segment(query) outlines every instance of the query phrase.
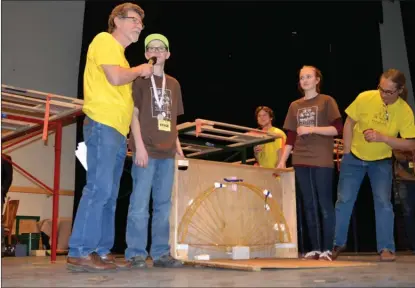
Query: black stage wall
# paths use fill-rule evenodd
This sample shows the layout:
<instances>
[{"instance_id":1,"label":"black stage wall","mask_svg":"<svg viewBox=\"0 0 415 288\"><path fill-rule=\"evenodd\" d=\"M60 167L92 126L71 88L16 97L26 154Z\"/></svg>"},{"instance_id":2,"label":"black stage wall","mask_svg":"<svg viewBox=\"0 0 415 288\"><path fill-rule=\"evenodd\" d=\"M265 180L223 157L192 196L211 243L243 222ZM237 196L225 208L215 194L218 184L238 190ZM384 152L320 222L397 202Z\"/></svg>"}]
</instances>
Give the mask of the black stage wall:
<instances>
[{"instance_id":1,"label":"black stage wall","mask_svg":"<svg viewBox=\"0 0 415 288\"><path fill-rule=\"evenodd\" d=\"M401 1L400 3L403 26L407 53L409 65L409 71L410 69L413 91L413 95L415 95L415 20L413 16L415 13L415 1Z\"/></svg>"},{"instance_id":2,"label":"black stage wall","mask_svg":"<svg viewBox=\"0 0 415 288\"><path fill-rule=\"evenodd\" d=\"M126 48L126 54L131 66L145 62L143 38L152 33L163 33L170 39L172 57L168 60L166 72L177 78L182 85L185 113L178 122L193 121L196 117L255 127L254 109L260 105L270 106L275 112L275 126L281 127L290 103L299 97L297 89L298 72L302 65L315 65L323 72L323 93L334 96L342 112L362 90L376 88L382 69L381 47L378 23L382 22L382 9L380 1L366 2L301 3L267 2L138 2L146 14L144 21L146 28L141 34L139 42ZM86 1L79 81L79 96L83 97L82 78L88 45L96 34L107 29L107 21L112 8L122 2L98 2ZM356 205L357 251L376 251L373 203L370 187L366 178ZM116 216L116 237L113 252L123 253L125 246L125 229L131 185L131 179L128 171L131 163L126 160L126 172L122 177ZM75 214L85 181L85 171L77 160L74 209ZM77 142L82 142L82 122L80 118L77 134ZM351 251L356 246L351 232L349 243ZM305 239L306 248L309 242Z\"/></svg>"}]
</instances>

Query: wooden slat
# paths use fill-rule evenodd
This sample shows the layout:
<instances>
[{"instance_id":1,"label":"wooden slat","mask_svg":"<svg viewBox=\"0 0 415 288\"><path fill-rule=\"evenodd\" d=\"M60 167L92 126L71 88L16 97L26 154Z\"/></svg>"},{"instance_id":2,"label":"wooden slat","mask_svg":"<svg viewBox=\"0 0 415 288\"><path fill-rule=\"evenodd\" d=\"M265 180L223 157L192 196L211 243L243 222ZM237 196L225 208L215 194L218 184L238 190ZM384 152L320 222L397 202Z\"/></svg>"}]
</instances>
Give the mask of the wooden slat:
<instances>
[{"instance_id":1,"label":"wooden slat","mask_svg":"<svg viewBox=\"0 0 415 288\"><path fill-rule=\"evenodd\" d=\"M9 119L2 119L2 123L12 124L21 126L25 126L30 125L29 123L21 121Z\"/></svg>"},{"instance_id":2,"label":"wooden slat","mask_svg":"<svg viewBox=\"0 0 415 288\"><path fill-rule=\"evenodd\" d=\"M19 128L21 127L17 127L14 125L9 124L11 123L3 123L2 121L2 129L5 129L14 131L18 129Z\"/></svg>"},{"instance_id":3,"label":"wooden slat","mask_svg":"<svg viewBox=\"0 0 415 288\"><path fill-rule=\"evenodd\" d=\"M6 108L8 109L3 109L2 112L8 115L22 116L33 119L38 120L43 120L44 118L44 112L22 111L24 110Z\"/></svg>"},{"instance_id":4,"label":"wooden slat","mask_svg":"<svg viewBox=\"0 0 415 288\"><path fill-rule=\"evenodd\" d=\"M194 127L196 126L195 122L184 122L186 123L182 123L178 125L177 126L177 130L181 131L180 130L188 128L194 126Z\"/></svg>"},{"instance_id":5,"label":"wooden slat","mask_svg":"<svg viewBox=\"0 0 415 288\"><path fill-rule=\"evenodd\" d=\"M199 152L204 150L206 149L197 148L193 148L193 146L186 146L182 147L183 152L184 151L197 152Z\"/></svg>"},{"instance_id":6,"label":"wooden slat","mask_svg":"<svg viewBox=\"0 0 415 288\"><path fill-rule=\"evenodd\" d=\"M215 135L204 133L198 133L199 137L210 138L208 139L222 140L232 142L238 142L240 141L230 138L232 137L227 137ZM191 131L184 134L196 136L196 132L195 131Z\"/></svg>"},{"instance_id":7,"label":"wooden slat","mask_svg":"<svg viewBox=\"0 0 415 288\"><path fill-rule=\"evenodd\" d=\"M2 98L4 94L4 96L6 96L16 99L24 100L27 102L31 102L27 104L33 104L37 103L40 104L44 104L46 103L46 99L28 99L23 96L2 92ZM51 106L54 105L58 106L72 109L80 106L78 105L69 103L61 102L60 102L56 99L51 98L50 102Z\"/></svg>"},{"instance_id":8,"label":"wooden slat","mask_svg":"<svg viewBox=\"0 0 415 288\"><path fill-rule=\"evenodd\" d=\"M182 147L183 152L184 151L197 152L201 151L201 149L192 148L186 147Z\"/></svg>"},{"instance_id":9,"label":"wooden slat","mask_svg":"<svg viewBox=\"0 0 415 288\"><path fill-rule=\"evenodd\" d=\"M49 118L49 122L50 122L59 118L63 118L64 117L75 113L81 109L69 109L71 110L66 110L66 111L52 116Z\"/></svg>"},{"instance_id":10,"label":"wooden slat","mask_svg":"<svg viewBox=\"0 0 415 288\"><path fill-rule=\"evenodd\" d=\"M13 133L13 131L11 131L4 127L2 127L1 133L2 137L3 135L7 135L11 133Z\"/></svg>"},{"instance_id":11,"label":"wooden slat","mask_svg":"<svg viewBox=\"0 0 415 288\"><path fill-rule=\"evenodd\" d=\"M2 105L2 110L9 108L12 109L16 110L20 110L30 112L39 112L44 113L45 111L44 109L31 106L24 105L12 103L12 102L5 101L1 101ZM60 112L55 110L56 109L52 109L50 111L52 114L56 114Z\"/></svg>"},{"instance_id":12,"label":"wooden slat","mask_svg":"<svg viewBox=\"0 0 415 288\"><path fill-rule=\"evenodd\" d=\"M210 153L215 152L222 150L221 148L212 148L210 149L206 149L206 150L194 153L192 153L185 156L187 157L191 157L198 156Z\"/></svg>"},{"instance_id":13,"label":"wooden slat","mask_svg":"<svg viewBox=\"0 0 415 288\"><path fill-rule=\"evenodd\" d=\"M229 130L220 129L209 126L202 126L202 131L206 131L213 132L220 134L222 134L236 136L246 137L246 139L254 139L263 138L267 135L265 134L262 136L264 137L256 136L252 135L254 134L249 134L238 132L233 131ZM233 137L236 138L238 137Z\"/></svg>"},{"instance_id":14,"label":"wooden slat","mask_svg":"<svg viewBox=\"0 0 415 288\"><path fill-rule=\"evenodd\" d=\"M199 260L188 260L184 262L188 265L217 268L237 270L254 271L260 271L263 269L306 269L349 267L359 267L376 266L376 263L353 261L305 261L302 259L251 259L243 260L221 259L214 259L205 261Z\"/></svg>"},{"instance_id":15,"label":"wooden slat","mask_svg":"<svg viewBox=\"0 0 415 288\"><path fill-rule=\"evenodd\" d=\"M21 193L40 194L52 195L53 194L48 191L39 187L21 186L11 186L9 190L9 192ZM59 195L70 196L74 196L74 191L72 190L68 190L62 189L59 191Z\"/></svg>"},{"instance_id":16,"label":"wooden slat","mask_svg":"<svg viewBox=\"0 0 415 288\"><path fill-rule=\"evenodd\" d=\"M75 117L81 114L83 100L69 97L20 88L17 88L12 86L2 85L2 144L12 142L17 138L29 133L33 133L38 129L42 129L43 125L41 124L35 124L27 120L22 120L19 126L12 123L7 117L10 116L19 116L36 120L43 120L45 115L46 108L46 104L50 102L49 121L56 121L62 119L63 126L74 122L74 120L71 116ZM47 100L49 95L51 97L49 102ZM9 130L14 128L14 131ZM23 122L27 125L22 124Z\"/></svg>"},{"instance_id":17,"label":"wooden slat","mask_svg":"<svg viewBox=\"0 0 415 288\"><path fill-rule=\"evenodd\" d=\"M247 159L246 162L247 163L251 163L256 161L256 159L254 158L249 158L251 159ZM235 161L237 162L232 162L232 163L236 164L240 164L243 162L241 161Z\"/></svg>"},{"instance_id":18,"label":"wooden slat","mask_svg":"<svg viewBox=\"0 0 415 288\"><path fill-rule=\"evenodd\" d=\"M28 97L32 97L40 99L44 99L46 100L47 95L51 95L52 98L56 98L56 100L61 101L69 102L76 105L83 105L83 100L72 97L64 96L56 94L42 92L34 90L20 88L3 84L2 87L2 91L24 96Z\"/></svg>"},{"instance_id":19,"label":"wooden slat","mask_svg":"<svg viewBox=\"0 0 415 288\"><path fill-rule=\"evenodd\" d=\"M24 142L34 140L40 139L43 136L40 134L39 133L36 137L35 133L28 133L33 135L31 139L31 140L22 141ZM22 137L26 136L24 135L19 137L13 139L13 140L8 141L7 144L16 143L20 141ZM14 149L14 147L11 147L11 148L4 150L3 149L3 153L7 153L6 154L10 153L11 151L9 152L9 149ZM49 131L48 135L51 135L56 132L52 131ZM2 131L2 136L3 134L3 129ZM2 144L4 144L3 142Z\"/></svg>"},{"instance_id":20,"label":"wooden slat","mask_svg":"<svg viewBox=\"0 0 415 288\"><path fill-rule=\"evenodd\" d=\"M247 127L238 125L230 124L222 122L207 120L202 119L198 119L195 121L200 120L206 124L208 124L213 126L218 125L216 126L221 126L229 128L237 129L247 131L255 132L263 134L267 134L271 135L271 133L262 131L262 130Z\"/></svg>"},{"instance_id":21,"label":"wooden slat","mask_svg":"<svg viewBox=\"0 0 415 288\"><path fill-rule=\"evenodd\" d=\"M186 146L187 147L195 147L197 149L204 150L213 148L210 146L202 145L194 144L183 142L181 142L182 147Z\"/></svg>"}]
</instances>

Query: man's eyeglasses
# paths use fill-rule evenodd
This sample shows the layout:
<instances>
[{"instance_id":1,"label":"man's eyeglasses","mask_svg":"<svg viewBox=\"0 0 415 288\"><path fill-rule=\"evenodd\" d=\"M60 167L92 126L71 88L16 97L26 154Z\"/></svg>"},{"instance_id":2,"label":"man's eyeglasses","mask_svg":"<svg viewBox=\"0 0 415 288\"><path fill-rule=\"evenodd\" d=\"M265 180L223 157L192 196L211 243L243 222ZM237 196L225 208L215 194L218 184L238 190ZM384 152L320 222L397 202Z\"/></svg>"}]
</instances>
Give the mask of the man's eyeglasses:
<instances>
[{"instance_id":1,"label":"man's eyeglasses","mask_svg":"<svg viewBox=\"0 0 415 288\"><path fill-rule=\"evenodd\" d=\"M167 48L165 47L147 47L147 51L150 52L166 52L167 50Z\"/></svg>"},{"instance_id":2,"label":"man's eyeglasses","mask_svg":"<svg viewBox=\"0 0 415 288\"><path fill-rule=\"evenodd\" d=\"M380 84L377 88L380 92L387 95L391 95L395 94L398 90L397 88L395 91L385 90L384 89L380 87Z\"/></svg>"},{"instance_id":3,"label":"man's eyeglasses","mask_svg":"<svg viewBox=\"0 0 415 288\"><path fill-rule=\"evenodd\" d=\"M144 25L141 20L135 17L132 17L126 16L124 17L120 17L123 19L128 19L132 21L133 23L137 25L138 24L140 24L142 27L143 30L145 26Z\"/></svg>"}]
</instances>

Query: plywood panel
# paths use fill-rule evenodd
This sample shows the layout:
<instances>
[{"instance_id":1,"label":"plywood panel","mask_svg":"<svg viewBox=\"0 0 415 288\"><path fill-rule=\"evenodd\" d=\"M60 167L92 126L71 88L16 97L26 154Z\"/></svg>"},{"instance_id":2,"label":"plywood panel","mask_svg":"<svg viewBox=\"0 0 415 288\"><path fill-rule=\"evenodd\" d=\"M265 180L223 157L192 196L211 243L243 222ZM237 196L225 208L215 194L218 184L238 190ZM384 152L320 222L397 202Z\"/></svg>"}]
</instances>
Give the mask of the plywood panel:
<instances>
[{"instance_id":1,"label":"plywood panel","mask_svg":"<svg viewBox=\"0 0 415 288\"><path fill-rule=\"evenodd\" d=\"M171 253L177 257L192 259L195 255L204 254L209 254L211 259L231 257L232 246L249 246L251 258L257 257L261 258L272 257L298 258L297 245L295 200L294 173L292 169L277 170L244 165L193 159L188 159L189 167L185 170L176 170L172 199L171 230ZM232 176L241 181L233 183L227 182ZM227 187L215 188L215 184L221 183ZM269 197L265 197L264 190L271 192ZM280 175L275 178L275 172ZM285 184L292 187L283 187Z\"/></svg>"}]
</instances>

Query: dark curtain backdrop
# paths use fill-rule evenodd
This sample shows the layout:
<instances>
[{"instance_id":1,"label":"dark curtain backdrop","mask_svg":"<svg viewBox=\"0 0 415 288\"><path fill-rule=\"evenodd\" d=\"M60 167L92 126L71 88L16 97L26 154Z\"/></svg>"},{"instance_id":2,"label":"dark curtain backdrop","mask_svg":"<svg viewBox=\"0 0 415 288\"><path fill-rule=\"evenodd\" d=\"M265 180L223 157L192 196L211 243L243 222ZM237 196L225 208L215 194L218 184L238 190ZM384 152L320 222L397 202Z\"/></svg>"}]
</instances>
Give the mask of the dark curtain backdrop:
<instances>
[{"instance_id":1,"label":"dark curtain backdrop","mask_svg":"<svg viewBox=\"0 0 415 288\"><path fill-rule=\"evenodd\" d=\"M320 3L278 2L138 2L146 14L144 21L146 27L137 43L133 44L126 49L126 56L132 67L144 62L144 38L151 33L161 33L167 36L171 45L171 58L167 61L166 72L178 79L182 87L185 113L178 122L193 121L196 117L253 127L257 127L253 111L260 105L270 106L275 112L275 126L282 127L289 104L300 96L297 90L298 71L304 65L316 65L323 73L323 93L334 96L344 117L344 110L361 91L375 88L382 70L379 24L382 20L382 11L380 1L365 2L324 2ZM108 16L113 8L121 2L94 2L86 1L79 80L79 98L83 97L83 74L88 45L96 34L107 29ZM367 178L362 186L356 207L358 251L376 251L373 204L370 187ZM126 163L126 172L122 177L116 217L116 236L114 251L122 253L125 247L125 229L131 185L131 178L128 172L130 163ZM77 160L76 172L74 217L85 182L85 171ZM82 118L78 122L77 142L82 142ZM350 234L349 247L355 247L353 238Z\"/></svg>"},{"instance_id":2,"label":"dark curtain backdrop","mask_svg":"<svg viewBox=\"0 0 415 288\"><path fill-rule=\"evenodd\" d=\"M415 11L415 1L400 1L401 8L401 12L406 46L410 72L411 74L411 79L413 90L415 96L415 17L414 19Z\"/></svg>"}]
</instances>

